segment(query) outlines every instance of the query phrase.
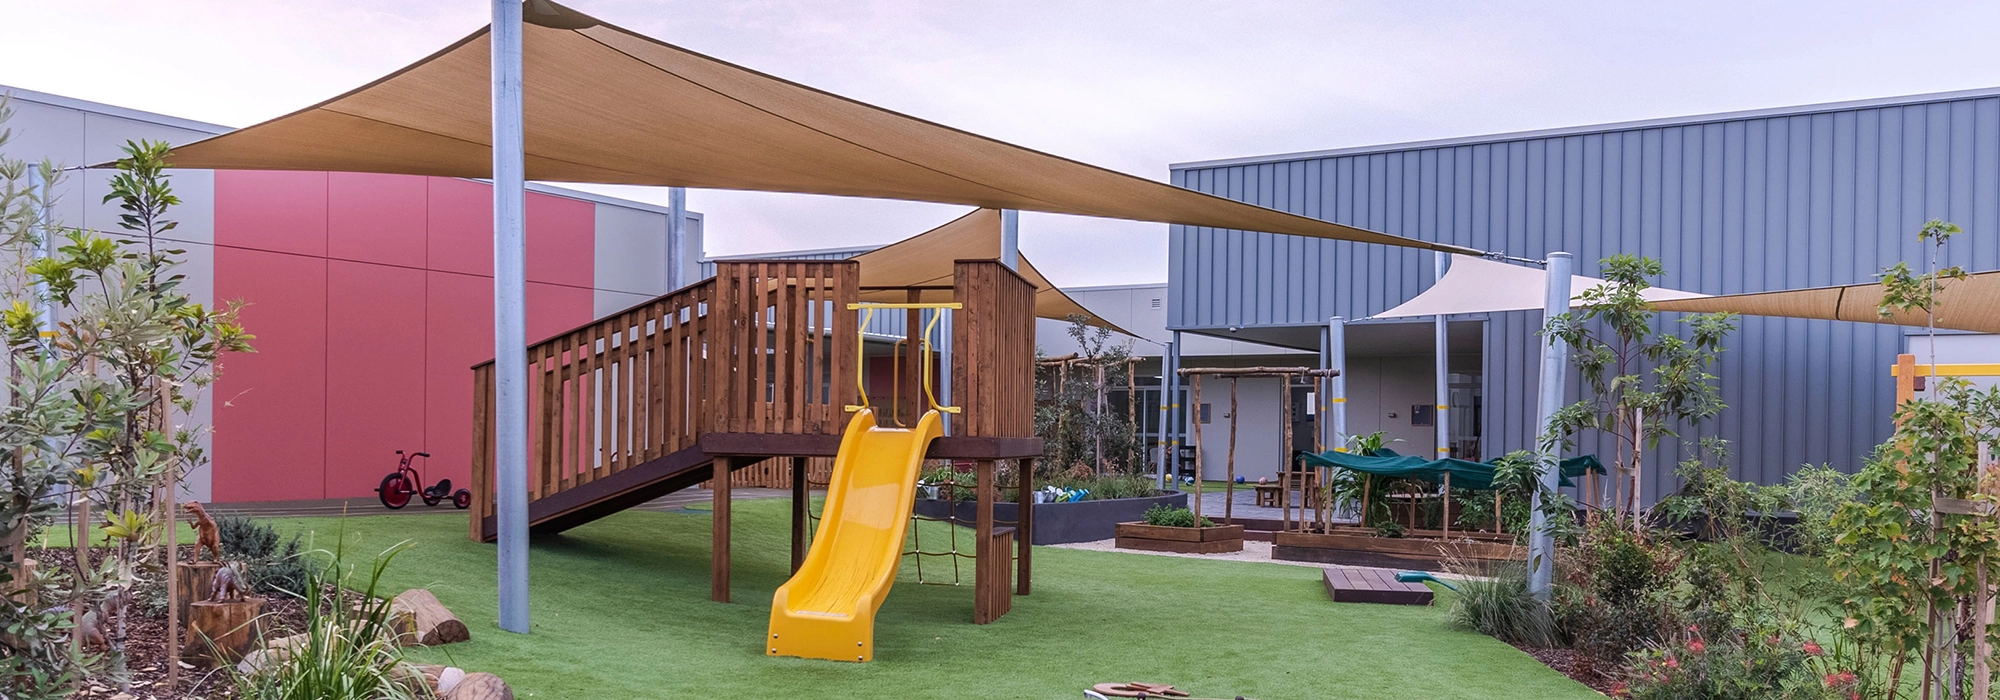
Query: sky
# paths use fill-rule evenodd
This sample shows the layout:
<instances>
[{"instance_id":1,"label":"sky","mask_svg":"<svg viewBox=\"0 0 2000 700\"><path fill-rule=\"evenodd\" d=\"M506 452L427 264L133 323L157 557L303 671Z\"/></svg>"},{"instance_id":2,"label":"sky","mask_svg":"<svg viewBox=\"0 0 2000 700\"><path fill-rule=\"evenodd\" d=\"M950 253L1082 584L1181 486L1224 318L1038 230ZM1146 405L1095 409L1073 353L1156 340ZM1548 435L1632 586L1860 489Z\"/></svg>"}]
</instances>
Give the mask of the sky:
<instances>
[{"instance_id":1,"label":"sky","mask_svg":"<svg viewBox=\"0 0 2000 700\"><path fill-rule=\"evenodd\" d=\"M565 0L600 19L738 64L958 128L1144 177L1166 180L1172 163L2000 86L2000 3L1707 2L1297 2L853 0ZM320 101L411 63L484 25L491 7L485 0L0 0L8 17L0 32L11 58L0 62L0 84L231 126L249 125ZM693 190L689 206L706 214L709 255L887 243L955 218L963 207L815 196ZM1023 253L1062 286L1164 282L1167 258L1165 225L1026 213L1021 230ZM664 204L664 189L601 186L598 191Z\"/></svg>"}]
</instances>

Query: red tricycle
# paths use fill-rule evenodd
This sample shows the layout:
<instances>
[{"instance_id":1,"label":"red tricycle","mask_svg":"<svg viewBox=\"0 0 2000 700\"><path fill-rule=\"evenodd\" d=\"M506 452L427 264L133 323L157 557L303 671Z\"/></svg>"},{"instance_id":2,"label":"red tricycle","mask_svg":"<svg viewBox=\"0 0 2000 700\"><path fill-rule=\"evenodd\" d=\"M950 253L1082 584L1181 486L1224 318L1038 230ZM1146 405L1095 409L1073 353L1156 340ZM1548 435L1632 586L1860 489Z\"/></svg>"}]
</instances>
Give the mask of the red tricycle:
<instances>
[{"instance_id":1,"label":"red tricycle","mask_svg":"<svg viewBox=\"0 0 2000 700\"><path fill-rule=\"evenodd\" d=\"M450 479L442 479L428 488L424 487L420 475L411 465L415 457L431 457L426 451L407 454L402 450L397 450L399 464L396 471L385 476L377 490L381 503L389 509L400 509L409 503L412 495L418 495L426 506L434 506L448 498L457 509L468 509L471 503L471 493L466 489L452 490Z\"/></svg>"}]
</instances>

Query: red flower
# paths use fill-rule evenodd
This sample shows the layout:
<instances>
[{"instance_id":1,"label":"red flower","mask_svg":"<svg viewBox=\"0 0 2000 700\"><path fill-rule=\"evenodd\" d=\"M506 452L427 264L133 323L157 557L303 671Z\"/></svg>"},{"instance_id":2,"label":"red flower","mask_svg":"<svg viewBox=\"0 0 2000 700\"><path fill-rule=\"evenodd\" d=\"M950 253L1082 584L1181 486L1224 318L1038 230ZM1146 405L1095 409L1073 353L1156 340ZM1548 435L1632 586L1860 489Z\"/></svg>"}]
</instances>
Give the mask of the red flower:
<instances>
[{"instance_id":1,"label":"red flower","mask_svg":"<svg viewBox=\"0 0 2000 700\"><path fill-rule=\"evenodd\" d=\"M1663 666L1672 669L1676 669L1680 667L1680 665L1677 659L1673 657L1668 657L1662 663Z\"/></svg>"},{"instance_id":2,"label":"red flower","mask_svg":"<svg viewBox=\"0 0 2000 700\"><path fill-rule=\"evenodd\" d=\"M1688 645L1688 649L1693 653L1699 654L1705 652L1705 645L1698 639L1691 641Z\"/></svg>"},{"instance_id":3,"label":"red flower","mask_svg":"<svg viewBox=\"0 0 2000 700\"><path fill-rule=\"evenodd\" d=\"M1623 697L1629 694L1629 688L1624 681L1616 682L1611 690L1611 695L1618 697Z\"/></svg>"},{"instance_id":4,"label":"red flower","mask_svg":"<svg viewBox=\"0 0 2000 700\"><path fill-rule=\"evenodd\" d=\"M1855 673L1848 671L1843 671L1835 673L1827 674L1824 679L1828 688L1839 688L1849 686L1855 683L1858 679Z\"/></svg>"},{"instance_id":5,"label":"red flower","mask_svg":"<svg viewBox=\"0 0 2000 700\"><path fill-rule=\"evenodd\" d=\"M1803 651L1810 656L1822 656L1824 652L1823 648L1814 641L1808 640L1803 644Z\"/></svg>"}]
</instances>

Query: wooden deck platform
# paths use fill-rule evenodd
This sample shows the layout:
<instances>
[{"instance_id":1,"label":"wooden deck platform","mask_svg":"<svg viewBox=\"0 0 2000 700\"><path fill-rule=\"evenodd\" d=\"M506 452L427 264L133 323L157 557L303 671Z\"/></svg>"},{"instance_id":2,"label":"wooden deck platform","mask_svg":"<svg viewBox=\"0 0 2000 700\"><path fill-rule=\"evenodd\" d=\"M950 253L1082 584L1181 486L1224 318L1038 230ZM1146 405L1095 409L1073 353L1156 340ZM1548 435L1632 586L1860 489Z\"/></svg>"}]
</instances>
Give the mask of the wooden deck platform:
<instances>
[{"instance_id":1,"label":"wooden deck platform","mask_svg":"<svg viewBox=\"0 0 2000 700\"><path fill-rule=\"evenodd\" d=\"M1430 605L1435 594L1423 583L1406 583L1397 581L1393 571L1382 569L1349 569L1329 568L1323 570L1325 585L1332 600L1338 602L1370 603L1400 605Z\"/></svg>"}]
</instances>

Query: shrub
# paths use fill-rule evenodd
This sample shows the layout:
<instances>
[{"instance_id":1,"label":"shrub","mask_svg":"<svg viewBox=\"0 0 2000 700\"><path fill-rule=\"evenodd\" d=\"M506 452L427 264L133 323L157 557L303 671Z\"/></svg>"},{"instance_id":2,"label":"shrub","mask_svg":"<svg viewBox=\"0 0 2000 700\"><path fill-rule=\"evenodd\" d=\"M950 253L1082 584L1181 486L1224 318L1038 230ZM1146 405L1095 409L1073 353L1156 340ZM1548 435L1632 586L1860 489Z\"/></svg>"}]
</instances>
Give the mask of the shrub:
<instances>
[{"instance_id":1,"label":"shrub","mask_svg":"<svg viewBox=\"0 0 2000 700\"><path fill-rule=\"evenodd\" d=\"M1649 533L1637 533L1624 529L1616 519L1592 517L1579 543L1563 564L1565 583L1555 601L1554 610L1558 635L1573 642L1573 648L1595 665L1616 669L1628 653L1659 641L1678 624L1668 594L1680 556L1671 547L1652 538Z\"/></svg>"},{"instance_id":2,"label":"shrub","mask_svg":"<svg viewBox=\"0 0 2000 700\"><path fill-rule=\"evenodd\" d=\"M1145 523L1149 525L1169 527L1196 527L1196 517L1192 511L1184 507L1172 507L1156 504L1149 508L1142 516ZM1215 523L1204 516L1200 521L1200 527L1214 527Z\"/></svg>"},{"instance_id":3,"label":"shrub","mask_svg":"<svg viewBox=\"0 0 2000 700\"><path fill-rule=\"evenodd\" d=\"M1526 567L1510 566L1489 577L1474 577L1457 584L1458 590L1447 617L1454 626L1488 635L1517 646L1545 648L1557 645L1548 608L1529 591Z\"/></svg>"},{"instance_id":4,"label":"shrub","mask_svg":"<svg viewBox=\"0 0 2000 700\"><path fill-rule=\"evenodd\" d=\"M311 568L306 575L304 641L288 653L266 658L262 667L248 674L227 666L238 697L254 700L291 700L308 697L317 700L409 700L430 695L427 687L398 668L404 658L389 620L390 601L376 594L383 572L396 556L411 545L405 541L378 554L369 568L349 571L339 551L331 553L329 566Z\"/></svg>"},{"instance_id":5,"label":"shrub","mask_svg":"<svg viewBox=\"0 0 2000 700\"><path fill-rule=\"evenodd\" d=\"M258 590L271 593L301 593L308 577L306 563L301 556L299 538L295 535L280 546L280 537L275 528L268 524L237 516L224 516L216 519L222 551L244 562L249 584Z\"/></svg>"},{"instance_id":6,"label":"shrub","mask_svg":"<svg viewBox=\"0 0 2000 700\"><path fill-rule=\"evenodd\" d=\"M1707 641L1700 635L1690 635L1671 644L1654 646L1633 655L1625 685L1625 696L1639 700L1794 700L1847 699L1856 689L1852 674L1821 673L1816 660L1823 653L1816 643L1789 641L1778 635L1735 633Z\"/></svg>"},{"instance_id":7,"label":"shrub","mask_svg":"<svg viewBox=\"0 0 2000 700\"><path fill-rule=\"evenodd\" d=\"M1793 543L1799 553L1811 556L1824 556L1832 546L1838 533L1832 525L1834 515L1843 504L1857 500L1861 494L1849 475L1828 465L1813 466L1807 465L1789 476L1785 487L1792 509L1797 513L1797 522L1793 529Z\"/></svg>"}]
</instances>

